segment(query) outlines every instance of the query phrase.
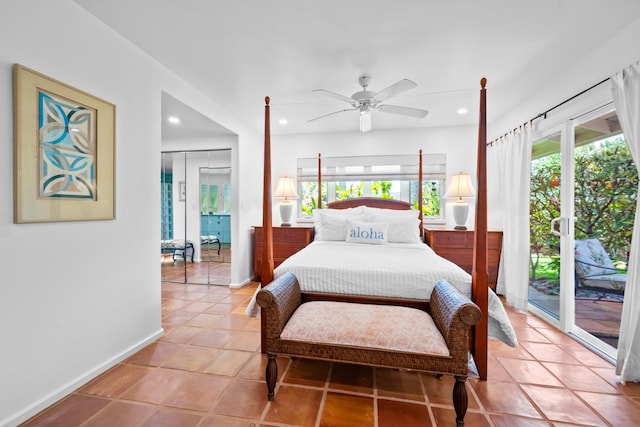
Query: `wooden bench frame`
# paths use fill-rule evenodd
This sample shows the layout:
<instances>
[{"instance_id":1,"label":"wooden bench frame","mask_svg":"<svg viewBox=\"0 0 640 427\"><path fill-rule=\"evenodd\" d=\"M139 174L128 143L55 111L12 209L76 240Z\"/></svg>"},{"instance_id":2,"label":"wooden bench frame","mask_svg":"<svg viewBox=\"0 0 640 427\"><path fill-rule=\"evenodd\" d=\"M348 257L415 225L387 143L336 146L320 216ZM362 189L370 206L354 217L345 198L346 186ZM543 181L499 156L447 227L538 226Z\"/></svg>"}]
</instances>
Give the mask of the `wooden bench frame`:
<instances>
[{"instance_id":1,"label":"wooden bench frame","mask_svg":"<svg viewBox=\"0 0 640 427\"><path fill-rule=\"evenodd\" d=\"M468 373L470 327L478 323L481 317L481 312L477 305L447 282L442 281L437 284L432 293L429 303L429 312L445 341L449 351L449 356L397 352L376 348L360 348L280 339L280 335L289 319L305 298L293 273L285 273L258 292L257 303L261 306L266 325L266 351L268 359L266 370L266 381L269 401L274 400L278 371L276 360L277 355L365 365L377 367L387 367L416 370L441 375L452 375L455 379L453 390L453 405L455 409L457 426L463 426L468 400L465 384ZM391 304L389 299L377 303ZM314 299L318 300L318 294L314 294ZM406 325L410 328L417 325Z\"/></svg>"}]
</instances>

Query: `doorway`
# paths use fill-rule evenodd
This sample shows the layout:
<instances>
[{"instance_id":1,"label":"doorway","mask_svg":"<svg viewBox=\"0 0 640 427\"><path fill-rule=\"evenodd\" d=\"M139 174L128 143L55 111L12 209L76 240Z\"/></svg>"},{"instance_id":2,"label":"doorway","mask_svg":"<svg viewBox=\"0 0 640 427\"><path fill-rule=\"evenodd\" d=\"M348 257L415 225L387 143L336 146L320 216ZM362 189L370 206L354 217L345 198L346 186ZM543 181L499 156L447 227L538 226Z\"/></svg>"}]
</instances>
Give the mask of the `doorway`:
<instances>
[{"instance_id":1,"label":"doorway","mask_svg":"<svg viewBox=\"0 0 640 427\"><path fill-rule=\"evenodd\" d=\"M530 215L530 262L529 301L533 310L551 323L583 340L610 358L615 358L616 354L626 278L626 267L631 240L637 193L637 171L626 145L615 110L609 105L568 121L536 138L532 147Z\"/></svg>"},{"instance_id":2,"label":"doorway","mask_svg":"<svg viewBox=\"0 0 640 427\"><path fill-rule=\"evenodd\" d=\"M179 151L161 153L161 188L161 277L164 282L170 282L216 285L228 285L231 281L231 248L232 244L231 225L231 149Z\"/></svg>"}]
</instances>

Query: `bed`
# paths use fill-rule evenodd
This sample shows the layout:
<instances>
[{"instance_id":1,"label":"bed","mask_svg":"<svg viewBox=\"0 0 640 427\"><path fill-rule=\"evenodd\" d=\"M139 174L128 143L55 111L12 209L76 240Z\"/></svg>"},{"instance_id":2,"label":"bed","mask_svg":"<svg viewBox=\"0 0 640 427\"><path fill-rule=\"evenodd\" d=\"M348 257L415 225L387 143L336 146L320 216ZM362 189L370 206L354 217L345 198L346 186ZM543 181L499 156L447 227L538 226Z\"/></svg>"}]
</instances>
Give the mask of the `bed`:
<instances>
[{"instance_id":1,"label":"bed","mask_svg":"<svg viewBox=\"0 0 640 427\"><path fill-rule=\"evenodd\" d=\"M326 299L328 294L339 300L360 299L364 297L383 298L389 303L426 307L433 288L444 279L470 298L472 291L471 275L452 262L438 255L424 243L419 231L418 210L389 209L389 207L404 208L406 203L391 200L385 201L386 209L369 207L377 199L351 199L332 203L329 209L318 209L314 214L315 240L303 249L288 258L274 270L274 280L289 272L294 274L306 299ZM518 344L515 332L497 295L489 291L489 311L488 336L502 341L511 346ZM256 316L260 313L253 299L247 309L247 315ZM335 208L345 206L352 206L345 209Z\"/></svg>"},{"instance_id":2,"label":"bed","mask_svg":"<svg viewBox=\"0 0 640 427\"><path fill-rule=\"evenodd\" d=\"M465 283L458 284L465 289L484 314L479 323L475 326L471 346L473 358L480 378L487 379L487 366L489 327L489 309L504 310L497 296L489 293L487 262L487 200L486 177L486 78L481 81L480 100L480 110L477 153L477 180L476 213L474 231L474 261L471 275L452 269L454 275L460 275L457 280ZM265 116L263 212L263 233L264 233L261 277L263 286L268 286L275 276L294 268L295 260L307 257L311 260L312 269L320 269L317 256L305 251L298 257L291 257L278 267L275 273L273 261L271 153L270 116L269 98L265 97ZM360 302L391 303L413 306L428 304L424 297L414 299L403 292L392 293L387 285L387 290L373 291L369 288L359 293L353 289L319 288L303 289L303 298L308 299L329 299ZM374 203L388 203L369 199L351 200L338 205L330 205L328 209L358 209L363 203L371 208L381 208ZM338 261L334 260L329 262L328 271L336 271L332 277L333 286L346 281L349 273L336 269ZM385 206L391 210L405 210L410 208L408 203ZM417 232L422 233L422 210L419 206ZM430 270L417 273L424 283L429 282L423 279L425 274L444 274ZM262 348L265 352L265 343L264 334L266 321L265 317L261 316L263 337ZM430 263L413 261L410 268ZM419 174L422 181L422 156L420 152L420 161ZM314 243L308 248L328 247L328 244L318 245ZM298 271L300 282L305 281L303 271ZM318 155L318 170L321 171L321 156ZM418 200L422 200L421 185L419 185ZM378 262L389 270L389 263ZM422 250L425 254L429 250L423 244ZM319 210L322 198L319 193ZM437 262L432 258L432 268ZM352 276L362 275L355 271ZM320 172L317 181L321 183ZM378 273L384 275L384 268ZM370 277L365 283L371 284ZM424 295L430 295L425 289ZM317 185L321 192L322 185Z\"/></svg>"}]
</instances>

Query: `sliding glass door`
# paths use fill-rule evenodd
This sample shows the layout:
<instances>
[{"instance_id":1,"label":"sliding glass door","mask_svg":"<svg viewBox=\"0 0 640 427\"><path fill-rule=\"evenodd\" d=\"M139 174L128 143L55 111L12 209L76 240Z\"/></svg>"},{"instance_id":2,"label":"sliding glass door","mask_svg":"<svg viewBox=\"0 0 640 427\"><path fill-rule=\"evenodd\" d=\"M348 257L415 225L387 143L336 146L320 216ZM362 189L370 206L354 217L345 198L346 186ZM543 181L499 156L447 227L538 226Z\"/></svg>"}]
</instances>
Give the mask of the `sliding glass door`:
<instances>
[{"instance_id":1,"label":"sliding glass door","mask_svg":"<svg viewBox=\"0 0 640 427\"><path fill-rule=\"evenodd\" d=\"M561 193L561 141L562 132L556 131L535 141L532 146L530 197L530 267L529 302L556 320L560 320L560 292L562 284L560 278L560 237L557 233L552 231L552 222L557 223L557 218L561 217L562 198Z\"/></svg>"},{"instance_id":2,"label":"sliding glass door","mask_svg":"<svg viewBox=\"0 0 640 427\"><path fill-rule=\"evenodd\" d=\"M633 227L637 194L637 171L629 152L615 111L597 111L582 118L574 127L574 149L573 153L574 179L573 193L574 201L574 243L575 323L578 334L610 354L614 354L617 348L626 277L626 271Z\"/></svg>"},{"instance_id":3,"label":"sliding glass door","mask_svg":"<svg viewBox=\"0 0 640 427\"><path fill-rule=\"evenodd\" d=\"M529 301L538 313L562 329L577 336L611 357L616 353L626 276L625 271L630 244L637 196L637 172L627 148L615 111L609 106L574 119L538 138L532 145L531 194L530 208L531 230L531 251Z\"/></svg>"}]
</instances>

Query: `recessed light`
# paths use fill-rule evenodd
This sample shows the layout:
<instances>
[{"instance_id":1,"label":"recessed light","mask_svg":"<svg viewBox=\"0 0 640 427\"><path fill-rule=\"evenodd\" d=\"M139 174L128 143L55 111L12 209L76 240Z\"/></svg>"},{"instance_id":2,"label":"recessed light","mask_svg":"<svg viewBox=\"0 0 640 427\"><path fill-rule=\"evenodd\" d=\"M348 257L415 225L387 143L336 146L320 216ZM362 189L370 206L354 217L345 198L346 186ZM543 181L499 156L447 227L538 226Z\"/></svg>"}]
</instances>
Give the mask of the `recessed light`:
<instances>
[{"instance_id":1,"label":"recessed light","mask_svg":"<svg viewBox=\"0 0 640 427\"><path fill-rule=\"evenodd\" d=\"M280 119L279 122L282 125L286 125L288 123L287 119Z\"/></svg>"},{"instance_id":2,"label":"recessed light","mask_svg":"<svg viewBox=\"0 0 640 427\"><path fill-rule=\"evenodd\" d=\"M168 121L173 124L176 124L180 123L180 119L176 117L172 116L170 116L169 118L168 116Z\"/></svg>"},{"instance_id":3,"label":"recessed light","mask_svg":"<svg viewBox=\"0 0 640 427\"><path fill-rule=\"evenodd\" d=\"M468 109L466 108L459 108L457 111L457 112L459 115L463 115L467 113L468 111Z\"/></svg>"}]
</instances>

